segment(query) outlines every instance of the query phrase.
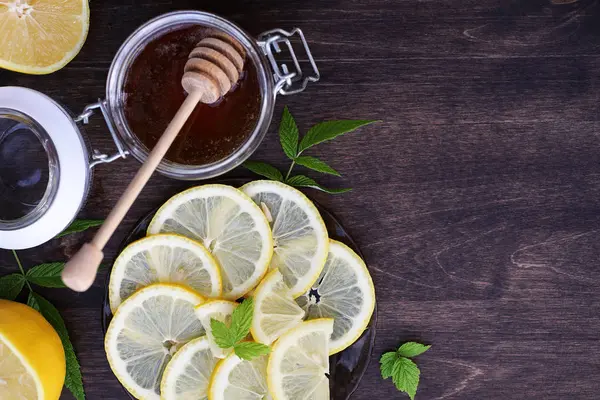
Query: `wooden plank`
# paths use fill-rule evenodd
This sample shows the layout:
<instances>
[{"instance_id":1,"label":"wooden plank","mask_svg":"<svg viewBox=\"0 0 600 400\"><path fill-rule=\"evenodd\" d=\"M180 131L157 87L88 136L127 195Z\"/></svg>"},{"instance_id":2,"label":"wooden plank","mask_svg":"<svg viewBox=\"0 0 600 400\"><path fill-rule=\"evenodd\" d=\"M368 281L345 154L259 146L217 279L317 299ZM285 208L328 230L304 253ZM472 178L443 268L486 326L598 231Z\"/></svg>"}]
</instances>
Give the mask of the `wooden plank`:
<instances>
[{"instance_id":1,"label":"wooden plank","mask_svg":"<svg viewBox=\"0 0 600 400\"><path fill-rule=\"evenodd\" d=\"M417 339L434 346L418 360L423 375L417 399L595 399L600 390L598 353L600 229L600 169L599 134L600 8L595 0L580 0L568 5L553 4L551 0L528 1L490 0L401 0L348 1L255 0L224 2L104 0L91 2L92 22L89 38L80 55L63 70L48 76L28 76L0 71L0 85L20 85L43 91L75 113L104 95L106 77L112 58L124 39L140 24L166 11L200 8L230 17L254 35L272 28L303 27L322 73L322 81L297 96L278 98L273 124L253 159L267 161L283 169L288 165L277 140L277 126L283 105L289 105L303 132L321 119L366 118L383 121L310 151L341 171L343 178L311 175L330 187L354 187L352 192L337 197L306 191L339 217L360 246L375 278L379 311L377 341L369 369L353 399L406 398L379 377L378 356L406 340ZM88 398L121 399L126 397L105 361L99 317L104 288L105 270L90 292L78 295L60 290L41 290L62 311L80 356ZM140 164L131 159L95 168L93 187L81 217L103 218ZM170 196L193 184L155 176L107 248L107 262L114 260L121 242L135 222ZM92 232L53 241L34 249L19 252L27 268L42 262L68 259ZM85 129L94 148L110 151L115 148L101 118L96 115ZM17 270L10 252L0 252L0 276ZM253 176L240 168L226 176Z\"/></svg>"}]
</instances>

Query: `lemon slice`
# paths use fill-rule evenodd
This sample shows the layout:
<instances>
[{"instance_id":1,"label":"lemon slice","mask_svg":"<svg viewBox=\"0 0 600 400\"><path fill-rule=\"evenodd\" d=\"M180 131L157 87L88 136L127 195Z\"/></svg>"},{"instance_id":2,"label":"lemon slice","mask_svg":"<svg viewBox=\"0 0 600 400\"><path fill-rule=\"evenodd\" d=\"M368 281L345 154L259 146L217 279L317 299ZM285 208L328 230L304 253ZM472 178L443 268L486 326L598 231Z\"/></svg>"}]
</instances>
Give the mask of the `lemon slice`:
<instances>
[{"instance_id":1,"label":"lemon slice","mask_svg":"<svg viewBox=\"0 0 600 400\"><path fill-rule=\"evenodd\" d=\"M78 54L84 43L87 36L89 25L89 13L88 0L2 0L0 6L0 68L31 74L47 74L62 68Z\"/></svg>"},{"instance_id":2,"label":"lemon slice","mask_svg":"<svg viewBox=\"0 0 600 400\"><path fill-rule=\"evenodd\" d=\"M279 182L262 180L249 183L239 188L264 210L272 227L274 251L270 269L279 269L294 298L305 293L317 278L322 270L326 260L329 246L328 233L324 222L315 206L303 193L289 186Z\"/></svg>"},{"instance_id":3,"label":"lemon slice","mask_svg":"<svg viewBox=\"0 0 600 400\"><path fill-rule=\"evenodd\" d=\"M208 399L208 387L212 372L219 359L215 358L210 348L208 338L204 336L189 342L176 352L164 371L161 383L161 400L204 400Z\"/></svg>"},{"instance_id":4,"label":"lemon slice","mask_svg":"<svg viewBox=\"0 0 600 400\"><path fill-rule=\"evenodd\" d=\"M267 275L254 292L254 310L251 331L253 338L258 342L269 345L284 333L294 327L302 321L305 313L294 300L288 287L285 283L282 275L278 270L274 270Z\"/></svg>"},{"instance_id":5,"label":"lemon slice","mask_svg":"<svg viewBox=\"0 0 600 400\"><path fill-rule=\"evenodd\" d=\"M267 364L267 356L256 357L250 361L243 360L234 354L232 354L218 363L213 372L209 388L209 400L263 400L271 399L268 390L266 374Z\"/></svg>"},{"instance_id":6,"label":"lemon slice","mask_svg":"<svg viewBox=\"0 0 600 400\"><path fill-rule=\"evenodd\" d=\"M303 322L295 328L281 336L272 349L268 363L268 384L270 392L275 400L301 400L305 399L318 400L329 400L329 380L327 374L329 374L329 345L334 323L333 319L323 318L310 321Z\"/></svg>"},{"instance_id":7,"label":"lemon slice","mask_svg":"<svg viewBox=\"0 0 600 400\"><path fill-rule=\"evenodd\" d=\"M162 234L144 238L133 243L126 247L118 257L114 263L110 278L109 289L109 300L111 309L114 313L122 302L137 290L153 283L177 283L189 287L205 297L218 297L221 293L221 279L219 267L208 251L199 243L179 235L169 234Z\"/></svg>"},{"instance_id":8,"label":"lemon slice","mask_svg":"<svg viewBox=\"0 0 600 400\"><path fill-rule=\"evenodd\" d=\"M58 399L63 387L65 376L65 355L61 341L57 333L41 314L30 307L16 302L0 300L0 399L26 399L31 400Z\"/></svg>"},{"instance_id":9,"label":"lemon slice","mask_svg":"<svg viewBox=\"0 0 600 400\"><path fill-rule=\"evenodd\" d=\"M272 238L269 225L263 213L246 195L233 187L222 185L204 185L187 190L171 198L160 208L150 223L148 230L149 234L168 232L177 233L202 242L216 259L221 269L223 288L222 297L229 300L237 300L257 285L267 271L273 252Z\"/></svg>"},{"instance_id":10,"label":"lemon slice","mask_svg":"<svg viewBox=\"0 0 600 400\"><path fill-rule=\"evenodd\" d=\"M195 308L196 316L202 324L206 332L211 350L215 357L224 358L231 352L231 349L224 349L218 346L215 342L210 323L211 319L213 318L222 322L229 326L231 322L231 317L233 312L238 305L238 303L225 300L211 300Z\"/></svg>"},{"instance_id":11,"label":"lemon slice","mask_svg":"<svg viewBox=\"0 0 600 400\"><path fill-rule=\"evenodd\" d=\"M205 300L193 291L181 286L170 284L153 284L136 292L120 305L110 324L105 337L105 349L112 371L126 389L138 399L159 399L161 381L164 368L178 349L193 339L203 335L204 331L200 322L194 315L194 308Z\"/></svg>"},{"instance_id":12,"label":"lemon slice","mask_svg":"<svg viewBox=\"0 0 600 400\"><path fill-rule=\"evenodd\" d=\"M334 354L343 350L355 342L367 327L373 313L375 305L375 291L372 279L364 262L357 254L344 244L331 239L329 253L325 267L312 289L303 296L296 299L297 303L305 310L308 319L327 317L335 320L330 347L330 354Z\"/></svg>"}]
</instances>

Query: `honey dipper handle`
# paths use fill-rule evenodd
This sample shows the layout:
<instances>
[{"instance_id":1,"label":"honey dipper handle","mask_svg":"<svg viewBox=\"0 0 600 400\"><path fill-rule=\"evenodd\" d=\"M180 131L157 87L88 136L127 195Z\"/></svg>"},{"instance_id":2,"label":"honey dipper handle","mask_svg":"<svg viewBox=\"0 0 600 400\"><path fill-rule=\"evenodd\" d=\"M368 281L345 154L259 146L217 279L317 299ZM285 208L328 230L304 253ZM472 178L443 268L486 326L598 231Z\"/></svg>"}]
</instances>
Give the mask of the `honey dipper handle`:
<instances>
[{"instance_id":1,"label":"honey dipper handle","mask_svg":"<svg viewBox=\"0 0 600 400\"><path fill-rule=\"evenodd\" d=\"M203 90L195 90L190 93L141 167L96 234L91 243L85 244L79 252L72 257L63 270L62 277L64 284L75 291L84 292L93 284L98 268L103 256L102 250L134 202L165 155L181 129L203 96Z\"/></svg>"}]
</instances>

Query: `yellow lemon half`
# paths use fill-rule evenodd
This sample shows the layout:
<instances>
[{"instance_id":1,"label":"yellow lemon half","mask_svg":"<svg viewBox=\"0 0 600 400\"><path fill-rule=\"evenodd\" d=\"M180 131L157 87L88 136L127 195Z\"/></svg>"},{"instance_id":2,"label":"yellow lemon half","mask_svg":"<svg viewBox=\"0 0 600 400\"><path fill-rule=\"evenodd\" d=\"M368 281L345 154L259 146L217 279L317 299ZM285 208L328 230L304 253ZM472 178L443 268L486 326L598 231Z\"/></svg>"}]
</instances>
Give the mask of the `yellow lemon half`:
<instances>
[{"instance_id":1,"label":"yellow lemon half","mask_svg":"<svg viewBox=\"0 0 600 400\"><path fill-rule=\"evenodd\" d=\"M62 68L78 54L82 47L87 36L89 25L89 8L87 0L2 0L0 6L0 67L19 72L30 74L46 74L54 72Z\"/></svg>"},{"instance_id":2,"label":"yellow lemon half","mask_svg":"<svg viewBox=\"0 0 600 400\"><path fill-rule=\"evenodd\" d=\"M25 305L10 301L0 300L0 399L24 399L55 400L59 399L64 382L66 370L65 355L59 336L50 324L35 310Z\"/></svg>"}]
</instances>

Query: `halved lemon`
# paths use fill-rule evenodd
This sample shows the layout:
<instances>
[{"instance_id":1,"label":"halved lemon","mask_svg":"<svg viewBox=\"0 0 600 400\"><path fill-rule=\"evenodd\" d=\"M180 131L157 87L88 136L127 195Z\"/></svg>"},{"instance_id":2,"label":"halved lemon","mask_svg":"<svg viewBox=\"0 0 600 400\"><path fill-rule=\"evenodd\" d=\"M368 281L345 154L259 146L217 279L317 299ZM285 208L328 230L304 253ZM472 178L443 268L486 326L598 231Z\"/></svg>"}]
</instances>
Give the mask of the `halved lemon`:
<instances>
[{"instance_id":1,"label":"halved lemon","mask_svg":"<svg viewBox=\"0 0 600 400\"><path fill-rule=\"evenodd\" d=\"M2 0L0 6L0 67L19 72L31 74L47 74L61 69L77 55L82 47L87 36L89 25L89 13L88 0Z\"/></svg>"},{"instance_id":2,"label":"halved lemon","mask_svg":"<svg viewBox=\"0 0 600 400\"><path fill-rule=\"evenodd\" d=\"M343 350L356 341L367 327L373 313L375 305L375 291L372 279L364 262L357 254L344 244L331 240L327 261L324 269L310 291L295 300L306 311L307 319L311 319L327 317L335 320L330 347L330 354L334 354Z\"/></svg>"},{"instance_id":3,"label":"halved lemon","mask_svg":"<svg viewBox=\"0 0 600 400\"><path fill-rule=\"evenodd\" d=\"M238 305L238 303L225 300L212 300L200 305L195 308L196 317L200 320L206 332L210 347L215 357L224 358L233 350L231 349L224 349L218 346L215 342L211 327L211 319L215 319L225 323L228 327L230 325L232 313Z\"/></svg>"},{"instance_id":4,"label":"halved lemon","mask_svg":"<svg viewBox=\"0 0 600 400\"><path fill-rule=\"evenodd\" d=\"M270 354L267 369L269 390L275 400L301 400L305 399L318 400L329 400L329 345L334 323L333 319L323 318L303 322L295 328L281 336L274 345Z\"/></svg>"},{"instance_id":5,"label":"halved lemon","mask_svg":"<svg viewBox=\"0 0 600 400\"><path fill-rule=\"evenodd\" d=\"M194 307L204 302L202 297L188 288L171 284L154 284L137 291L120 305L110 324L105 337L105 351L113 373L127 390L138 399L159 399L161 381L164 369L177 350L190 341L204 334L204 329L194 313Z\"/></svg>"},{"instance_id":6,"label":"halved lemon","mask_svg":"<svg viewBox=\"0 0 600 400\"><path fill-rule=\"evenodd\" d=\"M241 359L236 354L232 354L225 359L219 362L215 368L211 377L208 400L266 400L271 399L268 389L266 373L267 365L267 355L263 356L257 357L249 361Z\"/></svg>"},{"instance_id":7,"label":"halved lemon","mask_svg":"<svg viewBox=\"0 0 600 400\"><path fill-rule=\"evenodd\" d=\"M161 400L204 400L208 399L208 387L213 370L219 359L215 357L210 348L208 339L205 335L189 342L176 352L164 371L161 383Z\"/></svg>"},{"instance_id":8,"label":"halved lemon","mask_svg":"<svg viewBox=\"0 0 600 400\"><path fill-rule=\"evenodd\" d=\"M273 252L272 236L268 222L259 207L241 191L227 185L204 185L187 190L169 199L158 211L149 225L148 234L172 232L200 241L210 251L220 266L223 285L222 297L229 300L237 300L257 285L267 271Z\"/></svg>"},{"instance_id":9,"label":"halved lemon","mask_svg":"<svg viewBox=\"0 0 600 400\"><path fill-rule=\"evenodd\" d=\"M240 188L246 194L265 212L272 228L274 252L270 267L281 272L294 297L298 297L306 292L317 278L322 270L326 260L329 246L328 233L324 222L315 206L303 193L292 187L279 182L261 180L248 183Z\"/></svg>"},{"instance_id":10,"label":"halved lemon","mask_svg":"<svg viewBox=\"0 0 600 400\"><path fill-rule=\"evenodd\" d=\"M209 252L199 243L180 235L168 234L160 234L147 237L132 243L123 250L114 263L110 278L109 289L109 299L111 310L115 312L120 304L137 290L153 283L175 283L187 286L206 297L220 297L222 284L218 265Z\"/></svg>"},{"instance_id":11,"label":"halved lemon","mask_svg":"<svg viewBox=\"0 0 600 400\"><path fill-rule=\"evenodd\" d=\"M63 387L65 376L65 355L61 341L57 333L41 314L28 306L12 301L0 300L0 399L20 399L55 400L59 399Z\"/></svg>"},{"instance_id":12,"label":"halved lemon","mask_svg":"<svg viewBox=\"0 0 600 400\"><path fill-rule=\"evenodd\" d=\"M282 274L278 270L274 270L265 277L254 292L254 310L251 331L253 338L258 342L269 345L284 333L302 322L305 313L294 300L290 290L284 281Z\"/></svg>"}]
</instances>

